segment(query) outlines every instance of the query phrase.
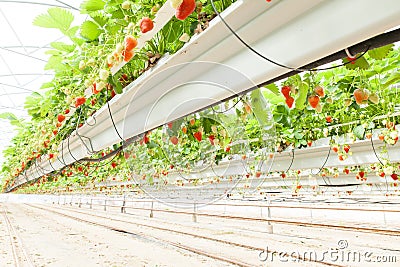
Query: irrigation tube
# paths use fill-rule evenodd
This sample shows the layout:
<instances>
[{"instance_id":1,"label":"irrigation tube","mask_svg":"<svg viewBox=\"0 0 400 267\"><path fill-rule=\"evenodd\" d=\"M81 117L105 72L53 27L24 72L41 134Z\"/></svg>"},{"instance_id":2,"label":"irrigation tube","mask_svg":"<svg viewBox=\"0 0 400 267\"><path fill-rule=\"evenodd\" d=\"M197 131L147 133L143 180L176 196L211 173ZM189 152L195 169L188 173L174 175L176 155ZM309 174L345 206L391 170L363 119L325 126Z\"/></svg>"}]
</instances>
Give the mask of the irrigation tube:
<instances>
[{"instance_id":1,"label":"irrigation tube","mask_svg":"<svg viewBox=\"0 0 400 267\"><path fill-rule=\"evenodd\" d=\"M113 98L109 103L113 116L115 127L110 119L108 107L104 106L93 115L92 119L96 120L96 126L92 127L86 124L79 129L79 135L87 137L95 152L122 141L116 132L121 133L124 139L139 135L164 124L253 89L260 84L272 82L291 74L288 70L267 62L253 53L235 38L217 16L203 33L194 36L177 54L164 58L155 66L125 88L124 93ZM226 22L236 31L239 36L259 52L286 65L301 68L325 58L329 55L344 53L344 49L352 47L400 25L400 6L397 0L383 0L378 2L374 0L329 0L307 1L278 0L268 3L264 1L240 0L233 4L221 14ZM75 131L70 137L70 151L64 149L61 157L67 165L90 155ZM44 172L48 173L60 169L65 166L57 161L51 167L47 161L43 161L38 164ZM230 90L218 88L206 83L199 84L195 81L206 81L222 85ZM32 171L27 171L29 181L38 178L39 174ZM231 74L235 71L248 78L245 82ZM22 176L10 190L26 182ZM398 34L395 39L385 38L391 42L400 39ZM387 44L384 40L380 39L379 46ZM342 18L352 18L350 23ZM68 147L65 139L63 147ZM360 9L363 12L353 12ZM83 140L88 147L88 141ZM87 123L91 124L90 117ZM351 49L351 53L357 52Z\"/></svg>"}]
</instances>

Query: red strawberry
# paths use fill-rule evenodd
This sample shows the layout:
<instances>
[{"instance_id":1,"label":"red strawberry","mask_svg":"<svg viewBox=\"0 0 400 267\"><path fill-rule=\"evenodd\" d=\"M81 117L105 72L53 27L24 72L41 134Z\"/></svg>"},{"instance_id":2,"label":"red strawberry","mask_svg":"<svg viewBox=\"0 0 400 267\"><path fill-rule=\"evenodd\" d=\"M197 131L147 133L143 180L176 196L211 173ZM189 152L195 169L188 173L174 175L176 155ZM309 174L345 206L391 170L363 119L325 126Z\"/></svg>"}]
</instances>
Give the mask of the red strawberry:
<instances>
[{"instance_id":1,"label":"red strawberry","mask_svg":"<svg viewBox=\"0 0 400 267\"><path fill-rule=\"evenodd\" d=\"M319 96L315 95L310 96L308 97L308 101L310 105L312 108L316 108L320 100Z\"/></svg>"},{"instance_id":2,"label":"red strawberry","mask_svg":"<svg viewBox=\"0 0 400 267\"><path fill-rule=\"evenodd\" d=\"M65 120L65 116L63 114L59 114L57 117L58 122L60 122L60 123L64 121Z\"/></svg>"},{"instance_id":3,"label":"red strawberry","mask_svg":"<svg viewBox=\"0 0 400 267\"><path fill-rule=\"evenodd\" d=\"M381 177L385 177L385 173L384 172L380 172L379 175Z\"/></svg>"},{"instance_id":4,"label":"red strawberry","mask_svg":"<svg viewBox=\"0 0 400 267\"><path fill-rule=\"evenodd\" d=\"M187 127L185 126L182 127L182 131L185 135L187 132Z\"/></svg>"},{"instance_id":5,"label":"red strawberry","mask_svg":"<svg viewBox=\"0 0 400 267\"><path fill-rule=\"evenodd\" d=\"M231 149L230 146L228 146L225 148L225 152L230 152Z\"/></svg>"},{"instance_id":6,"label":"red strawberry","mask_svg":"<svg viewBox=\"0 0 400 267\"><path fill-rule=\"evenodd\" d=\"M312 141L310 139L307 143L307 144L310 148L312 145Z\"/></svg>"},{"instance_id":7,"label":"red strawberry","mask_svg":"<svg viewBox=\"0 0 400 267\"><path fill-rule=\"evenodd\" d=\"M122 53L125 62L129 62L132 58L134 56L134 52L126 50L125 49Z\"/></svg>"},{"instance_id":8,"label":"red strawberry","mask_svg":"<svg viewBox=\"0 0 400 267\"><path fill-rule=\"evenodd\" d=\"M324 89L320 86L319 85L315 87L314 90L314 91L318 96L323 97L325 96Z\"/></svg>"},{"instance_id":9,"label":"red strawberry","mask_svg":"<svg viewBox=\"0 0 400 267\"><path fill-rule=\"evenodd\" d=\"M193 13L196 7L196 5L195 0L183 0L183 2L177 7L175 15L178 20L184 20L190 15Z\"/></svg>"},{"instance_id":10,"label":"red strawberry","mask_svg":"<svg viewBox=\"0 0 400 267\"><path fill-rule=\"evenodd\" d=\"M350 170L346 168L342 171L346 174L349 174Z\"/></svg>"},{"instance_id":11,"label":"red strawberry","mask_svg":"<svg viewBox=\"0 0 400 267\"><path fill-rule=\"evenodd\" d=\"M368 99L368 93L364 91L366 90L360 89L356 89L353 93L354 97L356 101L356 103L360 105L361 104L366 100Z\"/></svg>"},{"instance_id":12,"label":"red strawberry","mask_svg":"<svg viewBox=\"0 0 400 267\"><path fill-rule=\"evenodd\" d=\"M136 47L138 43L136 39L133 36L129 35L127 36L126 36L124 41L125 45L125 51L129 51L130 52Z\"/></svg>"},{"instance_id":13,"label":"red strawberry","mask_svg":"<svg viewBox=\"0 0 400 267\"><path fill-rule=\"evenodd\" d=\"M141 19L140 24L140 28L142 33L145 33L152 30L154 26L154 24L152 20L148 17L145 17Z\"/></svg>"},{"instance_id":14,"label":"red strawberry","mask_svg":"<svg viewBox=\"0 0 400 267\"><path fill-rule=\"evenodd\" d=\"M172 136L171 138L170 136L170 142L174 144L175 145L177 145L179 141L177 137L176 136Z\"/></svg>"},{"instance_id":15,"label":"red strawberry","mask_svg":"<svg viewBox=\"0 0 400 267\"><path fill-rule=\"evenodd\" d=\"M327 117L326 115L326 122L328 123L332 123L332 117L328 115Z\"/></svg>"},{"instance_id":16,"label":"red strawberry","mask_svg":"<svg viewBox=\"0 0 400 267\"><path fill-rule=\"evenodd\" d=\"M192 127L195 123L196 122L194 118L191 118L190 121L190 125L192 125Z\"/></svg>"},{"instance_id":17,"label":"red strawberry","mask_svg":"<svg viewBox=\"0 0 400 267\"><path fill-rule=\"evenodd\" d=\"M116 94L116 93L113 89L111 92L111 98L113 98Z\"/></svg>"},{"instance_id":18,"label":"red strawberry","mask_svg":"<svg viewBox=\"0 0 400 267\"><path fill-rule=\"evenodd\" d=\"M346 145L343 146L344 151L347 153L349 152L350 148L350 146L346 144Z\"/></svg>"},{"instance_id":19,"label":"red strawberry","mask_svg":"<svg viewBox=\"0 0 400 267\"><path fill-rule=\"evenodd\" d=\"M173 122L171 122L167 124L168 128L171 129L172 129L173 125Z\"/></svg>"},{"instance_id":20,"label":"red strawberry","mask_svg":"<svg viewBox=\"0 0 400 267\"><path fill-rule=\"evenodd\" d=\"M385 137L383 134L379 134L378 139L379 137L379 140L383 141Z\"/></svg>"},{"instance_id":21,"label":"red strawberry","mask_svg":"<svg viewBox=\"0 0 400 267\"><path fill-rule=\"evenodd\" d=\"M127 159L130 157L130 153L126 152L124 154L124 158Z\"/></svg>"},{"instance_id":22,"label":"red strawberry","mask_svg":"<svg viewBox=\"0 0 400 267\"><path fill-rule=\"evenodd\" d=\"M76 108L80 106L86 102L86 98L84 97L77 97L75 100L75 106Z\"/></svg>"},{"instance_id":23,"label":"red strawberry","mask_svg":"<svg viewBox=\"0 0 400 267\"><path fill-rule=\"evenodd\" d=\"M391 174L391 178L394 180L398 180L398 175L396 173L392 173L394 174Z\"/></svg>"},{"instance_id":24,"label":"red strawberry","mask_svg":"<svg viewBox=\"0 0 400 267\"><path fill-rule=\"evenodd\" d=\"M285 173L281 173L281 177L284 178L286 178L286 174Z\"/></svg>"},{"instance_id":25,"label":"red strawberry","mask_svg":"<svg viewBox=\"0 0 400 267\"><path fill-rule=\"evenodd\" d=\"M212 146L213 145L214 145L215 136L214 135L210 135L208 138Z\"/></svg>"},{"instance_id":26,"label":"red strawberry","mask_svg":"<svg viewBox=\"0 0 400 267\"><path fill-rule=\"evenodd\" d=\"M93 83L92 88L92 92L93 94L97 94L101 91L97 90L97 84L95 83Z\"/></svg>"},{"instance_id":27,"label":"red strawberry","mask_svg":"<svg viewBox=\"0 0 400 267\"><path fill-rule=\"evenodd\" d=\"M255 175L258 179L261 175L261 171L257 171L255 174Z\"/></svg>"},{"instance_id":28,"label":"red strawberry","mask_svg":"<svg viewBox=\"0 0 400 267\"><path fill-rule=\"evenodd\" d=\"M339 149L337 145L334 145L332 148L332 150L336 153L337 153Z\"/></svg>"},{"instance_id":29,"label":"red strawberry","mask_svg":"<svg viewBox=\"0 0 400 267\"><path fill-rule=\"evenodd\" d=\"M71 113L70 112L70 109L67 108L64 113L67 114Z\"/></svg>"},{"instance_id":30,"label":"red strawberry","mask_svg":"<svg viewBox=\"0 0 400 267\"><path fill-rule=\"evenodd\" d=\"M200 142L202 139L202 133L199 131L193 134L193 136Z\"/></svg>"},{"instance_id":31,"label":"red strawberry","mask_svg":"<svg viewBox=\"0 0 400 267\"><path fill-rule=\"evenodd\" d=\"M55 129L52 131L54 135L57 135L58 131L59 130Z\"/></svg>"},{"instance_id":32,"label":"red strawberry","mask_svg":"<svg viewBox=\"0 0 400 267\"><path fill-rule=\"evenodd\" d=\"M79 172L82 172L83 171L83 167L81 166L79 166L78 169Z\"/></svg>"},{"instance_id":33,"label":"red strawberry","mask_svg":"<svg viewBox=\"0 0 400 267\"><path fill-rule=\"evenodd\" d=\"M344 159L343 155L339 155L338 158L340 161L344 161Z\"/></svg>"},{"instance_id":34,"label":"red strawberry","mask_svg":"<svg viewBox=\"0 0 400 267\"><path fill-rule=\"evenodd\" d=\"M146 133L143 138L143 141L146 145L149 141L150 143L150 139L147 135Z\"/></svg>"},{"instance_id":35,"label":"red strawberry","mask_svg":"<svg viewBox=\"0 0 400 267\"><path fill-rule=\"evenodd\" d=\"M96 104L97 100L98 99L93 98L91 101L91 105L94 106Z\"/></svg>"},{"instance_id":36,"label":"red strawberry","mask_svg":"<svg viewBox=\"0 0 400 267\"><path fill-rule=\"evenodd\" d=\"M49 159L53 159L54 158L54 154L52 153L49 154Z\"/></svg>"},{"instance_id":37,"label":"red strawberry","mask_svg":"<svg viewBox=\"0 0 400 267\"><path fill-rule=\"evenodd\" d=\"M294 102L294 98L290 96L288 98L287 97L285 101L287 105L289 108L292 108Z\"/></svg>"},{"instance_id":38,"label":"red strawberry","mask_svg":"<svg viewBox=\"0 0 400 267\"><path fill-rule=\"evenodd\" d=\"M373 138L372 137L372 132L371 134L370 132L366 134L366 138L369 139Z\"/></svg>"},{"instance_id":39,"label":"red strawberry","mask_svg":"<svg viewBox=\"0 0 400 267\"><path fill-rule=\"evenodd\" d=\"M359 175L360 178L364 178L365 174L365 172L363 171L359 171L358 175Z\"/></svg>"},{"instance_id":40,"label":"red strawberry","mask_svg":"<svg viewBox=\"0 0 400 267\"><path fill-rule=\"evenodd\" d=\"M290 96L291 88L288 86L283 86L281 90L281 93L285 96L283 97L288 98Z\"/></svg>"},{"instance_id":41,"label":"red strawberry","mask_svg":"<svg viewBox=\"0 0 400 267\"><path fill-rule=\"evenodd\" d=\"M111 164L112 168L116 168L117 167L117 163L116 162L112 162Z\"/></svg>"}]
</instances>

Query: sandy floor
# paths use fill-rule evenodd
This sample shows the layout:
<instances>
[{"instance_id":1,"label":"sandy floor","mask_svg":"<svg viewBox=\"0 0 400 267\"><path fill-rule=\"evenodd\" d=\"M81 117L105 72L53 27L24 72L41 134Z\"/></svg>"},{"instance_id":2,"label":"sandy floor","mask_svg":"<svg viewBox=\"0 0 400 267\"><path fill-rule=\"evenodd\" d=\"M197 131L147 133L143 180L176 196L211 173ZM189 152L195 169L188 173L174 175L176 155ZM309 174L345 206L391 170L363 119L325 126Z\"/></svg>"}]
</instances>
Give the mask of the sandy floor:
<instances>
[{"instance_id":1,"label":"sandy floor","mask_svg":"<svg viewBox=\"0 0 400 267\"><path fill-rule=\"evenodd\" d=\"M8 203L0 203L1 212L6 207L11 221L16 229L25 248L35 266L234 266L229 264L203 256L166 244L163 240L169 240L179 244L183 244L224 257L238 260L246 263L250 266L325 266L317 263L294 263L282 261L277 255L271 263L271 253L266 261L260 261L260 250L241 248L176 233L172 233L143 226L139 224L149 225L182 231L281 252L307 252L316 251L320 257L324 251L331 252L338 244L338 240L346 240L348 247L344 251L358 251L373 252L373 255L396 256L397 263L360 262L333 260L327 261L341 266L398 266L400 259L400 237L316 228L281 225L274 225L274 234L267 234L266 225L254 222L224 220L202 217L195 224L187 215L165 214L155 213L155 218L150 218L142 214L134 215L120 214L117 208L113 211L94 210L54 204L28 206L24 204ZM15 266L3 216L0 222L0 266ZM74 220L39 208L43 208L55 211L123 229L135 234L118 233L102 227ZM94 217L83 213L108 217L108 219Z\"/></svg>"}]
</instances>

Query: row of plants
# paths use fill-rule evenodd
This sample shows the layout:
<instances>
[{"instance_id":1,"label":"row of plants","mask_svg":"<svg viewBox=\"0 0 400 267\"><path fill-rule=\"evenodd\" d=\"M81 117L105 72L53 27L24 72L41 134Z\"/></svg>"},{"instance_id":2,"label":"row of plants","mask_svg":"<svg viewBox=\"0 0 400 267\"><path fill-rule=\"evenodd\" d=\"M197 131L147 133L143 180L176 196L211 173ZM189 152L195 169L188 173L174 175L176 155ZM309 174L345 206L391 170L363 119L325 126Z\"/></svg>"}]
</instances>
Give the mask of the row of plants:
<instances>
[{"instance_id":1,"label":"row of plants","mask_svg":"<svg viewBox=\"0 0 400 267\"><path fill-rule=\"evenodd\" d=\"M260 162L269 160L275 151L312 146L314 141L323 137L347 134L351 140L370 138L373 129L382 128L379 138L388 145L396 145L399 135L395 126L400 121L395 115L399 110L399 89L395 86L400 79L398 68L400 61L400 50L391 45L368 51L363 57L342 59L345 66L325 71L315 71L293 76L278 84L272 84L218 106L175 121L149 132L111 159L98 163L79 162L57 173L46 175L18 190L50 190L55 187L83 187L117 177L121 180L139 179L150 184L168 183L168 174L177 172L185 178L188 173L238 158L249 165L248 176L260 176L259 166L250 164L247 158L254 157ZM215 15L209 1L180 1L172 1L177 9L186 2L192 2L191 13L185 18L178 14L140 50L135 50L137 40L141 34L151 31L154 17L164 1L116 1L87 0L81 6L82 11L91 17L80 26L72 26L73 17L69 12L61 9L49 9L48 13L36 18L34 25L58 29L71 39L71 44L61 43L52 43L51 56L45 68L55 70L54 80L42 86L42 93L34 93L27 100L25 106L32 118L30 122L22 121L11 114L2 114L2 118L8 118L18 131L12 145L4 153L7 162L2 166L3 187L12 186L15 179L40 159L56 161L58 144L116 94L123 92L123 88L157 63L158 59L166 53L175 54L192 35L201 33ZM346 160L351 146L351 142L345 144L332 143L332 148L341 160ZM231 5L233 1L215 0L216 7L221 11ZM117 144L94 156L100 159L115 150L121 144ZM124 62L123 66L115 75L111 75L110 69ZM387 175L397 174L395 169L387 171ZM84 92L89 88L91 92L87 98ZM193 179L189 183L196 184L199 180Z\"/></svg>"}]
</instances>

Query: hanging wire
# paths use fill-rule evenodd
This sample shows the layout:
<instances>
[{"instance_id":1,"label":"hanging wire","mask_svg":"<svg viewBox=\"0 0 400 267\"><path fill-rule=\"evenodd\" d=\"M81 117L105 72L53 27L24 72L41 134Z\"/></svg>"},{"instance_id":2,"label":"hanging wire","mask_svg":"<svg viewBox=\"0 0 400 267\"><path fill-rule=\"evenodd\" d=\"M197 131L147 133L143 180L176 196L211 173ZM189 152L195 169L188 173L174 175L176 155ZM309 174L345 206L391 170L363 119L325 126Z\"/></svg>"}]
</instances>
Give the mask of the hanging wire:
<instances>
[{"instance_id":1,"label":"hanging wire","mask_svg":"<svg viewBox=\"0 0 400 267\"><path fill-rule=\"evenodd\" d=\"M265 56L256 50L243 40L223 18L220 13L215 6L214 1L215 0L210 0L211 4L214 11L223 23L238 40L251 51L256 54L256 55L273 64L283 68L295 71L303 72L304 71L322 71L341 67L354 62L358 59L364 56L369 50L370 46L367 46L366 50L359 55L358 57L352 58L349 61L336 66L334 66L323 68L314 68L310 69L304 68L296 68L284 65ZM347 48L345 53L349 53Z\"/></svg>"},{"instance_id":2,"label":"hanging wire","mask_svg":"<svg viewBox=\"0 0 400 267\"><path fill-rule=\"evenodd\" d=\"M82 108L81 108L79 113L78 120L77 122L75 131L77 135L81 141L81 142L85 147L87 151L88 154L91 155L96 153L96 151L94 151L92 143L90 138L87 137L79 134L79 130L78 132L81 117L82 113ZM87 145L86 142L83 141L83 138L85 138L89 141L90 147L90 149Z\"/></svg>"},{"instance_id":3,"label":"hanging wire","mask_svg":"<svg viewBox=\"0 0 400 267\"><path fill-rule=\"evenodd\" d=\"M212 109L214 113L219 114L224 114L229 111L236 107L240 101L242 101L244 97L244 95L239 96L238 94L237 98L238 98L237 102L227 109L223 111L218 111L214 109L214 106L211 106L211 110Z\"/></svg>"},{"instance_id":4,"label":"hanging wire","mask_svg":"<svg viewBox=\"0 0 400 267\"><path fill-rule=\"evenodd\" d=\"M373 138L371 136L371 145L373 149L373 151L375 155L382 167L384 166L384 165L380 158L377 154L374 144ZM385 172L385 180L386 190L386 194L389 190L388 185L387 175Z\"/></svg>"}]
</instances>

